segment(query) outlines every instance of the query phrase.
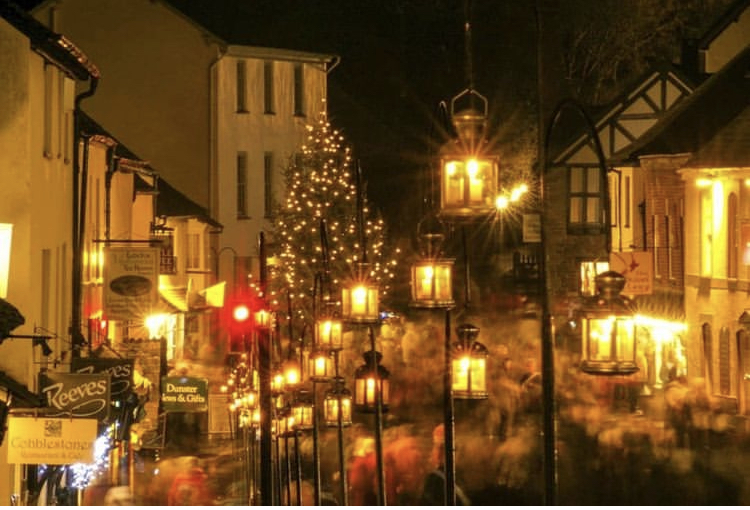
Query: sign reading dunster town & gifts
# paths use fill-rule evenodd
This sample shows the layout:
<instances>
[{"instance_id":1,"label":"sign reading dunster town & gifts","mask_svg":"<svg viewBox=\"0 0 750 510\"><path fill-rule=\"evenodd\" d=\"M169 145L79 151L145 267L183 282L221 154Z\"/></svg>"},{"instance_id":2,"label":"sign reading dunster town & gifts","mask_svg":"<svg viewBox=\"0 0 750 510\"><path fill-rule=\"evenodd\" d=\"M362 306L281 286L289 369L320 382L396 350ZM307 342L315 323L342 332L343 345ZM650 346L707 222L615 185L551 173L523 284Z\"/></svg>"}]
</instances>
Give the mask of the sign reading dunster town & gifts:
<instances>
[{"instance_id":1,"label":"sign reading dunster town & gifts","mask_svg":"<svg viewBox=\"0 0 750 510\"><path fill-rule=\"evenodd\" d=\"M649 252L637 251L630 252L611 252L609 261L610 270L615 271L624 276L625 280L625 286L621 293L628 296L643 295L649 295L653 293L653 263L652 256Z\"/></svg>"},{"instance_id":2,"label":"sign reading dunster town & gifts","mask_svg":"<svg viewBox=\"0 0 750 510\"><path fill-rule=\"evenodd\" d=\"M160 264L160 251L156 248L130 247L106 247L104 253L104 285L103 289L104 297L103 311L108 320L132 320L139 317L148 312L158 304L158 284Z\"/></svg>"},{"instance_id":3,"label":"sign reading dunster town & gifts","mask_svg":"<svg viewBox=\"0 0 750 510\"><path fill-rule=\"evenodd\" d=\"M11 414L8 420L8 430L6 439L8 454L7 461L11 464L31 464L64 465L78 463L84 463L89 464L94 462L94 445L97 435L97 420L76 418L25 417L15 416Z\"/></svg>"}]
</instances>

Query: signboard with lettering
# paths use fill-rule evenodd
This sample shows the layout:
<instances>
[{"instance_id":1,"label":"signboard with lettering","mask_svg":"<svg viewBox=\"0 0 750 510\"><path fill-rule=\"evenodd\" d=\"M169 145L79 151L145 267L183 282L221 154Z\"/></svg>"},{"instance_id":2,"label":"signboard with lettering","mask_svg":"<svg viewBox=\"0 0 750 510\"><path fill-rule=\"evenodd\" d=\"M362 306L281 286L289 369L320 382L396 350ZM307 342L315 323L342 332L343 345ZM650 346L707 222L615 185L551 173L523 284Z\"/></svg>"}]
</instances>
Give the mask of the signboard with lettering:
<instances>
[{"instance_id":1,"label":"signboard with lettering","mask_svg":"<svg viewBox=\"0 0 750 510\"><path fill-rule=\"evenodd\" d=\"M171 376L161 378L161 395L162 409L167 412L206 412L208 409L208 383L206 379L182 376Z\"/></svg>"},{"instance_id":2,"label":"signboard with lettering","mask_svg":"<svg viewBox=\"0 0 750 510\"><path fill-rule=\"evenodd\" d=\"M653 293L653 263L652 256L649 252L639 251L631 252L614 252L610 254L610 270L615 271L621 274L625 277L625 286L621 293L628 296L641 295L648 295Z\"/></svg>"},{"instance_id":3,"label":"signboard with lettering","mask_svg":"<svg viewBox=\"0 0 750 510\"><path fill-rule=\"evenodd\" d=\"M90 464L94 462L94 445L97 435L97 419L37 417L27 417L15 416L11 414L8 419L8 429L6 439L8 453L7 462L13 464L31 464L64 465L76 463L83 463Z\"/></svg>"},{"instance_id":4,"label":"signboard with lettering","mask_svg":"<svg viewBox=\"0 0 750 510\"><path fill-rule=\"evenodd\" d=\"M104 316L111 320L132 320L157 305L158 301L158 283L160 264L160 253L158 248L108 247L105 250L104 279Z\"/></svg>"},{"instance_id":5,"label":"signboard with lettering","mask_svg":"<svg viewBox=\"0 0 750 510\"><path fill-rule=\"evenodd\" d=\"M89 418L97 420L104 420L108 419L111 398L110 391L110 377L108 373L92 374L79 374L47 372L39 376L41 392L45 398L48 406L59 412L52 412L47 416L55 417L59 416Z\"/></svg>"},{"instance_id":6,"label":"signboard with lettering","mask_svg":"<svg viewBox=\"0 0 750 510\"><path fill-rule=\"evenodd\" d=\"M116 358L75 358L71 360L71 372L83 374L91 374L106 373L110 375L110 391L112 399L116 401L123 401L131 392L133 388L134 359Z\"/></svg>"},{"instance_id":7,"label":"signboard with lettering","mask_svg":"<svg viewBox=\"0 0 750 510\"><path fill-rule=\"evenodd\" d=\"M538 214L524 214L522 220L522 241L526 243L539 243L542 241L541 234L541 216Z\"/></svg>"}]
</instances>

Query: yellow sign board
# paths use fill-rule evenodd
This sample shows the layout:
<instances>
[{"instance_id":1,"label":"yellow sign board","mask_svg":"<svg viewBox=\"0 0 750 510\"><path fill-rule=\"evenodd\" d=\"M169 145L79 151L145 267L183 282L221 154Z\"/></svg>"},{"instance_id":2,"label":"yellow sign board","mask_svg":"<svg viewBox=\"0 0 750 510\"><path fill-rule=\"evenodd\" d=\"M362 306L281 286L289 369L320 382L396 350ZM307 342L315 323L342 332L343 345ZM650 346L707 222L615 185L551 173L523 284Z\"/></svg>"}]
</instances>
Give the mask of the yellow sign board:
<instances>
[{"instance_id":1,"label":"yellow sign board","mask_svg":"<svg viewBox=\"0 0 750 510\"><path fill-rule=\"evenodd\" d=\"M8 463L15 464L33 464L64 465L76 463L92 463L94 459L94 445L97 435L97 419L29 417L23 417L10 415L8 421L8 432L6 438L6 442L8 446Z\"/></svg>"}]
</instances>

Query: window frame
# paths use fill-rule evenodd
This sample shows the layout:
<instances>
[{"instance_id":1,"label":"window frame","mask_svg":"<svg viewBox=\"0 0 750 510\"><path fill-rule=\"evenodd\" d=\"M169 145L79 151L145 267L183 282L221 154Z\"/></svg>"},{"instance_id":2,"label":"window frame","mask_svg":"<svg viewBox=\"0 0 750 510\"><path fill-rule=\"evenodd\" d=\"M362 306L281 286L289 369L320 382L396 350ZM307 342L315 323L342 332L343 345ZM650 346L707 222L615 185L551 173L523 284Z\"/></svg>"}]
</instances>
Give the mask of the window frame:
<instances>
[{"instance_id":1,"label":"window frame","mask_svg":"<svg viewBox=\"0 0 750 510\"><path fill-rule=\"evenodd\" d=\"M592 165L576 165L567 167L567 226L569 234L602 234L606 232L604 204L606 191L605 186L609 186L609 180L603 181L600 166ZM577 190L573 191L576 178L575 172L582 172L582 181ZM589 211L592 201L596 202L594 215L595 221L587 221L593 215ZM578 216L580 220L574 222L573 217L575 210L581 211ZM588 185L596 181L598 189L588 189Z\"/></svg>"}]
</instances>

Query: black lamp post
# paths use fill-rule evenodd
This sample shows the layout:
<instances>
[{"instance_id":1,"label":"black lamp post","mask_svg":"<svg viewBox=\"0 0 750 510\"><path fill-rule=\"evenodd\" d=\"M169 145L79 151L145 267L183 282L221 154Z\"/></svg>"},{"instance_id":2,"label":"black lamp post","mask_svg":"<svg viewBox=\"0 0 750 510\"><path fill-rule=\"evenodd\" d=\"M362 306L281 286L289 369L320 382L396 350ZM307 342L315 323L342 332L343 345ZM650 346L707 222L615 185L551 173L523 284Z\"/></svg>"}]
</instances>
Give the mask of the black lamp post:
<instances>
[{"instance_id":1,"label":"black lamp post","mask_svg":"<svg viewBox=\"0 0 750 510\"><path fill-rule=\"evenodd\" d=\"M548 214L547 208L545 182L549 162L548 158L551 136L564 109L571 109L578 113L583 119L589 135L593 143L600 171L599 177L603 198L602 202L606 251L610 253L611 243L610 200L606 164L600 140L593 121L582 106L575 100L567 98L558 103L544 132L544 142L540 147L541 151L539 156L540 166L541 237L542 253L539 263L539 294L541 298L542 322L541 326L542 356L542 374L544 462L544 502L548 505L556 505L557 495L557 454L555 445L556 429L554 386L554 341L552 333L552 320L549 301L549 276L547 269L546 230ZM538 11L536 19L539 23ZM596 365L589 365L592 369Z\"/></svg>"},{"instance_id":2,"label":"black lamp post","mask_svg":"<svg viewBox=\"0 0 750 510\"><path fill-rule=\"evenodd\" d=\"M445 320L444 343L443 395L444 413L444 442L445 505L455 506L455 462L454 433L455 421L452 388L452 357L450 311L455 305L452 286L452 278L453 260L442 258L442 245L444 238L439 220L432 216L428 216L419 223L418 233L422 241L422 258L411 267L411 298L410 306L414 308L443 309Z\"/></svg>"}]
</instances>

